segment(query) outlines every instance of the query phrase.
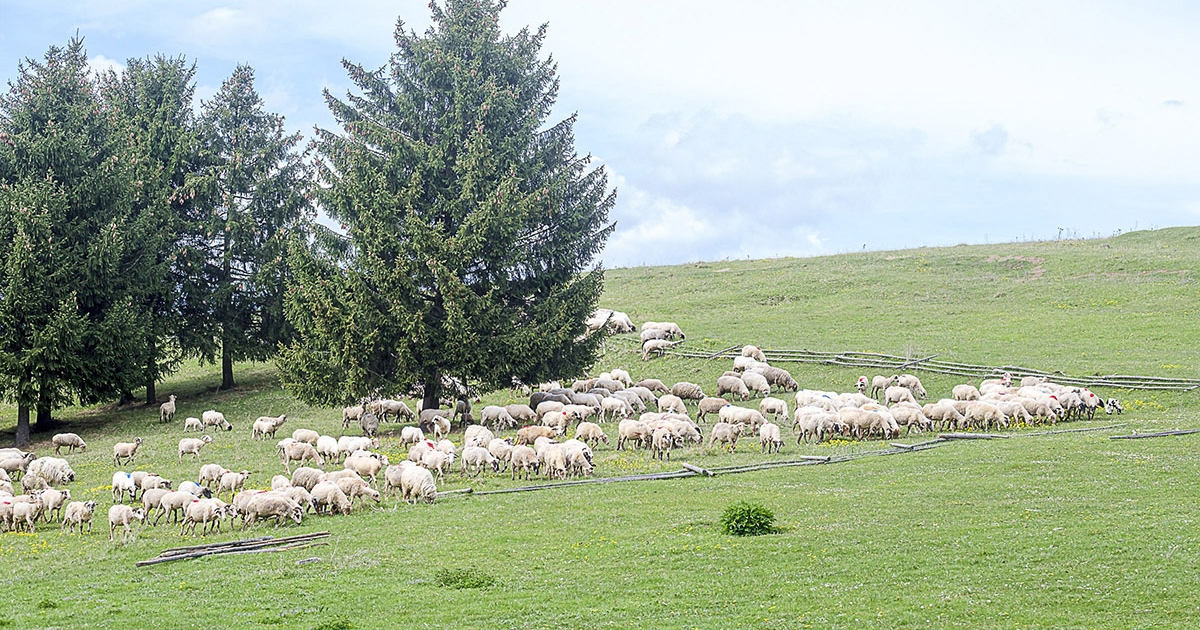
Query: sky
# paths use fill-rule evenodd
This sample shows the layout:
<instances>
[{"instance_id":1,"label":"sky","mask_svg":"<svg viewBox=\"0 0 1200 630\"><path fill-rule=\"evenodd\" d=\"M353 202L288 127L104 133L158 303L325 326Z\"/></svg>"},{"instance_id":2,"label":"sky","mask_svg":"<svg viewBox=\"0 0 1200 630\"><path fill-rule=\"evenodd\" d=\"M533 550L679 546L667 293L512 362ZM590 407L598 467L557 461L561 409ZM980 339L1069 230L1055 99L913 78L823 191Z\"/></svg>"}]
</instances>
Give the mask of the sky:
<instances>
[{"instance_id":1,"label":"sky","mask_svg":"<svg viewBox=\"0 0 1200 630\"><path fill-rule=\"evenodd\" d=\"M543 51L557 61L561 87L553 119L577 113L576 147L606 169L619 197L610 217L618 224L599 260L607 268L735 259L825 255L866 250L1106 236L1131 230L1200 224L1200 42L1200 4L1184 1L841 1L511 0L501 16L504 31L549 23ZM251 65L267 109L286 117L287 127L311 137L313 128L337 129L320 95L324 88L341 97L352 88L340 61L381 68L393 51L396 22L423 33L430 20L426 1L202 1L102 0L41 3L0 0L0 79L13 81L21 58L36 58L79 34L95 67L120 67L133 56L183 55L197 63L197 97L208 100L239 63Z\"/></svg>"}]
</instances>

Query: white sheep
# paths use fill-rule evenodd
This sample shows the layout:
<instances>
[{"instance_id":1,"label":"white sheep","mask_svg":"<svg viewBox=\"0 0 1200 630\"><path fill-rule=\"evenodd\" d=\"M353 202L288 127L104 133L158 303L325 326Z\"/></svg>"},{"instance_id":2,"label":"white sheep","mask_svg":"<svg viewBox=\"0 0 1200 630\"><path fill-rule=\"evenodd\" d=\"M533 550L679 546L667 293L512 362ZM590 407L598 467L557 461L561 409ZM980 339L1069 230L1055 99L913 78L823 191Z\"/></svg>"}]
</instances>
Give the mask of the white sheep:
<instances>
[{"instance_id":1,"label":"white sheep","mask_svg":"<svg viewBox=\"0 0 1200 630\"><path fill-rule=\"evenodd\" d=\"M164 478L156 474L148 474L138 482L138 487L143 493L147 490L156 489L170 489L172 485L172 481Z\"/></svg>"},{"instance_id":2,"label":"white sheep","mask_svg":"<svg viewBox=\"0 0 1200 630\"><path fill-rule=\"evenodd\" d=\"M789 416L787 403L784 400L767 396L759 403L759 410L761 414L765 416L770 414L773 420L777 419L781 416L786 419Z\"/></svg>"},{"instance_id":3,"label":"white sheep","mask_svg":"<svg viewBox=\"0 0 1200 630\"><path fill-rule=\"evenodd\" d=\"M183 431L186 432L193 431L198 432L202 432L204 428L202 421L198 418L194 417L189 417L185 419Z\"/></svg>"},{"instance_id":4,"label":"white sheep","mask_svg":"<svg viewBox=\"0 0 1200 630\"><path fill-rule=\"evenodd\" d=\"M277 417L260 416L252 423L252 439L266 439L269 435L272 439L280 425L286 422L286 415L281 415ZM293 439L299 440L293 433Z\"/></svg>"},{"instance_id":5,"label":"white sheep","mask_svg":"<svg viewBox=\"0 0 1200 630\"><path fill-rule=\"evenodd\" d=\"M238 472L229 471L223 474L218 482L217 495L218 497L227 490L232 494L242 489L246 480L251 473L247 470L242 470Z\"/></svg>"},{"instance_id":6,"label":"white sheep","mask_svg":"<svg viewBox=\"0 0 1200 630\"><path fill-rule=\"evenodd\" d=\"M326 480L326 473L319 469L308 467L300 467L292 472L291 481L292 486L297 487L302 487L309 491L319 483Z\"/></svg>"},{"instance_id":7,"label":"white sheep","mask_svg":"<svg viewBox=\"0 0 1200 630\"><path fill-rule=\"evenodd\" d=\"M219 428L222 430L231 431L233 427L225 418L223 413L213 410L207 410L202 413L203 426L214 426Z\"/></svg>"},{"instance_id":8,"label":"white sheep","mask_svg":"<svg viewBox=\"0 0 1200 630\"><path fill-rule=\"evenodd\" d=\"M798 432L797 444L800 445L811 437L816 442L820 442L830 437L838 431L839 424L836 413L820 407L810 407L806 406L796 408L793 418L793 429Z\"/></svg>"},{"instance_id":9,"label":"white sheep","mask_svg":"<svg viewBox=\"0 0 1200 630\"><path fill-rule=\"evenodd\" d=\"M733 394L742 400L748 400L750 397L750 392L745 383L740 377L724 375L718 378L717 383L716 396L721 397L728 393Z\"/></svg>"},{"instance_id":10,"label":"white sheep","mask_svg":"<svg viewBox=\"0 0 1200 630\"><path fill-rule=\"evenodd\" d=\"M778 453L783 445L780 428L779 426L773 423L765 423L759 429L759 433L761 449L762 453Z\"/></svg>"},{"instance_id":11,"label":"white sheep","mask_svg":"<svg viewBox=\"0 0 1200 630\"><path fill-rule=\"evenodd\" d=\"M518 423L531 421L536 416L536 412L528 405L519 403L515 403L504 406L507 413ZM511 426L516 426L516 424Z\"/></svg>"},{"instance_id":12,"label":"white sheep","mask_svg":"<svg viewBox=\"0 0 1200 630\"><path fill-rule=\"evenodd\" d=\"M916 404L916 401L911 390L902 386L891 386L886 389L884 393L884 399L889 404L905 402Z\"/></svg>"},{"instance_id":13,"label":"white sheep","mask_svg":"<svg viewBox=\"0 0 1200 630\"><path fill-rule=\"evenodd\" d=\"M649 427L646 423L639 420L633 420L627 419L621 421L618 427L618 436L616 450L623 450L626 443L630 440L636 441L638 447L648 445L652 437L652 433Z\"/></svg>"},{"instance_id":14,"label":"white sheep","mask_svg":"<svg viewBox=\"0 0 1200 630\"><path fill-rule=\"evenodd\" d=\"M55 447L55 451L56 455L60 454L60 450L63 446L68 447L68 454L73 453L76 448L78 448L86 453L87 445L81 437L74 433L61 433L52 436L52 443Z\"/></svg>"},{"instance_id":15,"label":"white sheep","mask_svg":"<svg viewBox=\"0 0 1200 630\"><path fill-rule=\"evenodd\" d=\"M442 437L450 432L451 424L449 419L442 415L434 415L429 422L435 439L441 439Z\"/></svg>"},{"instance_id":16,"label":"white sheep","mask_svg":"<svg viewBox=\"0 0 1200 630\"><path fill-rule=\"evenodd\" d=\"M51 484L62 484L74 481L75 473L67 460L53 457L41 457L30 462L25 470L26 475L40 477Z\"/></svg>"},{"instance_id":17,"label":"white sheep","mask_svg":"<svg viewBox=\"0 0 1200 630\"><path fill-rule=\"evenodd\" d=\"M411 408L404 401L389 399L384 399L377 402L377 413L381 421L387 421L388 416L392 417L394 421L398 421L402 418L410 421L417 418Z\"/></svg>"},{"instance_id":18,"label":"white sheep","mask_svg":"<svg viewBox=\"0 0 1200 630\"><path fill-rule=\"evenodd\" d=\"M120 442L114 445L113 449L114 455L114 461L116 466L120 466L123 459L128 463L132 463L137 450L143 442L142 438L136 437L134 442Z\"/></svg>"},{"instance_id":19,"label":"white sheep","mask_svg":"<svg viewBox=\"0 0 1200 630\"><path fill-rule=\"evenodd\" d=\"M351 501L335 482L325 481L316 485L310 493L317 513L322 514L326 512L330 514L340 513L344 515L349 515L352 508Z\"/></svg>"},{"instance_id":20,"label":"white sheep","mask_svg":"<svg viewBox=\"0 0 1200 630\"><path fill-rule=\"evenodd\" d=\"M376 476L380 470L386 468L389 464L386 456L370 454L363 456L352 456L347 458L344 463L345 469L353 471L362 477L369 480L371 484L375 484Z\"/></svg>"},{"instance_id":21,"label":"white sheep","mask_svg":"<svg viewBox=\"0 0 1200 630\"><path fill-rule=\"evenodd\" d=\"M42 502L41 493L35 493L26 501L14 501L12 505L12 511L11 520L13 528L17 531L21 531L20 523L24 523L30 534L35 533L35 524L42 514L44 506Z\"/></svg>"},{"instance_id":22,"label":"white sheep","mask_svg":"<svg viewBox=\"0 0 1200 630\"><path fill-rule=\"evenodd\" d=\"M342 428L344 429L349 428L352 422L358 422L365 411L364 405L355 405L357 406L344 407L342 411Z\"/></svg>"},{"instance_id":23,"label":"white sheep","mask_svg":"<svg viewBox=\"0 0 1200 630\"><path fill-rule=\"evenodd\" d=\"M362 450L370 450L380 447L379 439L365 436L341 436L338 440L339 460L343 457L352 455L355 451Z\"/></svg>"},{"instance_id":24,"label":"white sheep","mask_svg":"<svg viewBox=\"0 0 1200 630\"><path fill-rule=\"evenodd\" d=\"M872 382L870 395L873 397L877 396L884 392L887 388L896 384L900 376L894 375L889 377L881 375L877 375L872 378Z\"/></svg>"},{"instance_id":25,"label":"white sheep","mask_svg":"<svg viewBox=\"0 0 1200 630\"><path fill-rule=\"evenodd\" d=\"M658 379L643 379L635 383L635 387L644 387L652 392L667 393L670 391L662 381Z\"/></svg>"},{"instance_id":26,"label":"white sheep","mask_svg":"<svg viewBox=\"0 0 1200 630\"><path fill-rule=\"evenodd\" d=\"M196 524L202 524L201 535L207 535L211 527L219 531L219 520L225 516L225 503L217 499L200 499L196 498L183 507L183 516L180 533L182 537L187 530L194 535Z\"/></svg>"},{"instance_id":27,"label":"white sheep","mask_svg":"<svg viewBox=\"0 0 1200 630\"><path fill-rule=\"evenodd\" d=\"M677 413L686 415L687 411L686 406L682 398L673 394L664 394L658 401L658 408L660 412L667 413Z\"/></svg>"},{"instance_id":28,"label":"white sheep","mask_svg":"<svg viewBox=\"0 0 1200 630\"><path fill-rule=\"evenodd\" d=\"M431 505L437 497L437 488L436 483L431 472L422 466L410 465L400 468L399 486L402 498L405 502L412 503L422 500Z\"/></svg>"},{"instance_id":29,"label":"white sheep","mask_svg":"<svg viewBox=\"0 0 1200 630\"><path fill-rule=\"evenodd\" d=\"M309 429L303 428L299 428L294 430L291 436L294 441L299 442L305 442L317 447L320 436L319 432Z\"/></svg>"},{"instance_id":30,"label":"white sheep","mask_svg":"<svg viewBox=\"0 0 1200 630\"><path fill-rule=\"evenodd\" d=\"M597 445L601 441L607 445L609 443L609 439L600 426L594 423L585 421L578 424L575 433L575 438L583 441L593 446Z\"/></svg>"},{"instance_id":31,"label":"white sheep","mask_svg":"<svg viewBox=\"0 0 1200 630\"><path fill-rule=\"evenodd\" d=\"M436 476L440 484L444 484L444 476L454 459L454 455L450 455L438 450L434 450L425 453L422 458L420 465L432 471L436 471Z\"/></svg>"},{"instance_id":32,"label":"white sheep","mask_svg":"<svg viewBox=\"0 0 1200 630\"><path fill-rule=\"evenodd\" d=\"M601 402L601 418L602 422L606 413L610 421L616 421L618 417L622 418L628 418L633 414L633 410L629 403L623 399L614 396L605 398Z\"/></svg>"},{"instance_id":33,"label":"white sheep","mask_svg":"<svg viewBox=\"0 0 1200 630\"><path fill-rule=\"evenodd\" d=\"M322 436L318 437L315 444L316 450L319 455L327 461L332 461L337 462L340 458L340 450L337 439L330 436Z\"/></svg>"},{"instance_id":34,"label":"white sheep","mask_svg":"<svg viewBox=\"0 0 1200 630\"><path fill-rule=\"evenodd\" d=\"M538 453L538 462L540 467L548 479L566 479L568 470L568 465L565 451L558 444L549 444Z\"/></svg>"},{"instance_id":35,"label":"white sheep","mask_svg":"<svg viewBox=\"0 0 1200 630\"><path fill-rule=\"evenodd\" d=\"M902 387L909 389L913 395L920 399L925 399L927 395L925 390L919 378L911 374L900 374L895 383Z\"/></svg>"},{"instance_id":36,"label":"white sheep","mask_svg":"<svg viewBox=\"0 0 1200 630\"><path fill-rule=\"evenodd\" d=\"M762 350L759 346L751 345L745 345L741 351L741 356L752 358L760 362L766 362L765 356Z\"/></svg>"},{"instance_id":37,"label":"white sheep","mask_svg":"<svg viewBox=\"0 0 1200 630\"><path fill-rule=\"evenodd\" d=\"M531 473L537 473L539 468L539 461L537 453L533 448L523 445L516 445L512 447L510 456L511 462L511 478L515 479L519 469L525 480L529 479Z\"/></svg>"},{"instance_id":38,"label":"white sheep","mask_svg":"<svg viewBox=\"0 0 1200 630\"><path fill-rule=\"evenodd\" d=\"M482 425L470 425L464 430L463 441L464 447L469 446L477 446L486 448L489 443L495 438L493 432Z\"/></svg>"},{"instance_id":39,"label":"white sheep","mask_svg":"<svg viewBox=\"0 0 1200 630\"><path fill-rule=\"evenodd\" d=\"M168 401L160 405L160 422L172 422L176 411L176 395L170 395Z\"/></svg>"},{"instance_id":40,"label":"white sheep","mask_svg":"<svg viewBox=\"0 0 1200 630\"><path fill-rule=\"evenodd\" d=\"M474 471L473 476L476 476L483 471L484 466L490 466L494 472L499 472L500 461L485 448L473 446L469 446L463 449L461 460L461 475L466 476L469 470Z\"/></svg>"},{"instance_id":41,"label":"white sheep","mask_svg":"<svg viewBox=\"0 0 1200 630\"><path fill-rule=\"evenodd\" d=\"M248 500L241 512L243 519L243 531L259 519L275 518L277 527L282 525L288 518L298 525L302 523L304 509L301 504L288 495L281 493L269 492L255 495Z\"/></svg>"},{"instance_id":42,"label":"white sheep","mask_svg":"<svg viewBox=\"0 0 1200 630\"><path fill-rule=\"evenodd\" d=\"M967 411L964 415L968 426L976 427L986 431L992 427L999 428L1008 426L1007 419L999 407L990 403L981 401L973 401L967 407Z\"/></svg>"},{"instance_id":43,"label":"white sheep","mask_svg":"<svg viewBox=\"0 0 1200 630\"><path fill-rule=\"evenodd\" d=\"M654 430L651 436L651 444L652 458L657 458L664 461L669 461L670 453L671 448L675 445L676 438L674 434L669 428L664 426Z\"/></svg>"},{"instance_id":44,"label":"white sheep","mask_svg":"<svg viewBox=\"0 0 1200 630\"><path fill-rule=\"evenodd\" d=\"M135 509L127 505L118 504L112 506L109 511L108 515L110 526L110 542L114 540L114 535L117 527L121 525L124 529L123 538L124 542L129 542L137 537L133 531L131 525L135 521L144 521L145 513L141 508Z\"/></svg>"},{"instance_id":45,"label":"white sheep","mask_svg":"<svg viewBox=\"0 0 1200 630\"><path fill-rule=\"evenodd\" d=\"M953 387L952 392L952 397L956 400L961 400L970 401L979 400L981 396L980 390L974 386L969 384L961 384Z\"/></svg>"},{"instance_id":46,"label":"white sheep","mask_svg":"<svg viewBox=\"0 0 1200 630\"><path fill-rule=\"evenodd\" d=\"M694 383L688 382L676 382L671 389L671 394L685 400L700 400L706 397L700 386Z\"/></svg>"},{"instance_id":47,"label":"white sheep","mask_svg":"<svg viewBox=\"0 0 1200 630\"><path fill-rule=\"evenodd\" d=\"M678 325L673 322L654 322L648 321L641 325L640 330L656 329L664 331L670 339L685 339L686 337Z\"/></svg>"},{"instance_id":48,"label":"white sheep","mask_svg":"<svg viewBox=\"0 0 1200 630\"><path fill-rule=\"evenodd\" d=\"M270 484L272 492L273 491L281 490L292 486L291 480L287 476L281 475L274 475L271 479Z\"/></svg>"},{"instance_id":49,"label":"white sheep","mask_svg":"<svg viewBox=\"0 0 1200 630\"><path fill-rule=\"evenodd\" d=\"M737 441L747 426L743 423L732 424L723 422L718 422L713 427L710 436L708 447L711 449L715 443L728 444L730 453L735 452Z\"/></svg>"},{"instance_id":50,"label":"white sheep","mask_svg":"<svg viewBox=\"0 0 1200 630\"><path fill-rule=\"evenodd\" d=\"M325 466L325 460L320 456L312 445L305 442L293 442L288 444L284 447L282 460L289 475L291 474L290 463L294 461L303 464L310 461L321 467Z\"/></svg>"},{"instance_id":51,"label":"white sheep","mask_svg":"<svg viewBox=\"0 0 1200 630\"><path fill-rule=\"evenodd\" d=\"M335 481L339 488L349 498L352 503L355 498L360 498L360 505L362 502L361 498L365 497L373 500L377 503L381 503L381 496L379 492L372 488L366 481L359 477L343 477Z\"/></svg>"},{"instance_id":52,"label":"white sheep","mask_svg":"<svg viewBox=\"0 0 1200 630\"><path fill-rule=\"evenodd\" d=\"M211 488L213 484L219 481L222 475L229 471L219 464L213 464L211 463L201 466L197 483L203 484L206 487Z\"/></svg>"},{"instance_id":53,"label":"white sheep","mask_svg":"<svg viewBox=\"0 0 1200 630\"><path fill-rule=\"evenodd\" d=\"M178 462L181 463L183 454L191 454L195 456L195 460L199 462L199 457L200 451L204 445L212 442L212 437L205 435L200 438L184 438L179 441L178 448Z\"/></svg>"},{"instance_id":54,"label":"white sheep","mask_svg":"<svg viewBox=\"0 0 1200 630\"><path fill-rule=\"evenodd\" d=\"M643 361L647 361L653 355L664 355L670 349L679 343L678 341L671 341L664 339L650 339L642 343L642 357Z\"/></svg>"},{"instance_id":55,"label":"white sheep","mask_svg":"<svg viewBox=\"0 0 1200 630\"><path fill-rule=\"evenodd\" d=\"M46 522L52 522L53 513L57 511L60 518L62 515L62 508L65 503L70 501L71 497L70 491L65 489L61 490L50 488L43 491L40 496L43 506L43 514Z\"/></svg>"},{"instance_id":56,"label":"white sheep","mask_svg":"<svg viewBox=\"0 0 1200 630\"><path fill-rule=\"evenodd\" d=\"M96 503L93 499L87 502L75 501L68 503L63 512L62 529L70 533L75 533L76 528L78 528L78 533L83 535L83 523L87 524L88 532L90 535L92 528L92 520L96 507Z\"/></svg>"},{"instance_id":57,"label":"white sheep","mask_svg":"<svg viewBox=\"0 0 1200 630\"><path fill-rule=\"evenodd\" d=\"M910 433L914 426L920 431L926 431L931 430L933 425L932 420L925 415L921 407L913 403L897 403L890 408L890 412L899 426L906 427L906 434Z\"/></svg>"},{"instance_id":58,"label":"white sheep","mask_svg":"<svg viewBox=\"0 0 1200 630\"><path fill-rule=\"evenodd\" d=\"M125 494L128 494L131 502L133 501L137 491L137 486L129 473L119 471L113 474L111 486L113 501L117 503L123 503Z\"/></svg>"}]
</instances>

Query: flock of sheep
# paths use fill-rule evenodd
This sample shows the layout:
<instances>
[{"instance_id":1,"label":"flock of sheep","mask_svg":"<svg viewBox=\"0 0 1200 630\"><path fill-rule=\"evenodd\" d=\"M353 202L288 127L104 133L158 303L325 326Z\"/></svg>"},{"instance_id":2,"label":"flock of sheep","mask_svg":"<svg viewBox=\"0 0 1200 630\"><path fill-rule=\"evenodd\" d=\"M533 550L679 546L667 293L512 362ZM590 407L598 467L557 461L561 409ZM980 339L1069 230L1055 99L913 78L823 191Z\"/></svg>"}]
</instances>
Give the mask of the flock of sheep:
<instances>
[{"instance_id":1,"label":"flock of sheep","mask_svg":"<svg viewBox=\"0 0 1200 630\"><path fill-rule=\"evenodd\" d=\"M743 436L757 437L762 453L778 453L784 444L782 424L789 420L798 445L843 436L854 439L893 438L905 431L976 429L991 430L1093 415L1102 406L1108 414L1123 411L1115 398L1107 401L1086 389L1066 387L1028 376L1016 385L1010 375L952 388L951 397L922 404L928 393L914 375L860 377L853 392L803 390L787 370L769 364L761 348L747 345L730 369L717 378L710 397L698 383L678 382L669 387L659 379L634 380L627 370L618 369L574 381L568 388L557 382L538 385L537 392L515 381L511 395L528 395L530 402L482 407L477 424L468 397L452 402L453 409L413 409L401 400L373 400L341 410L343 431L357 422L364 435L332 437L301 427L275 445L286 475L272 476L269 490L245 489L249 470L232 471L216 463L199 464L212 436L184 437L178 442L177 463L189 456L199 467L195 480L178 483L146 471L116 471L111 478L110 541L121 528L126 541L134 536L134 523L179 522L181 535L219 531L222 521L242 520L242 530L260 520L301 523L306 513L350 515L355 500L380 502L382 493L394 493L408 503L433 502L456 461L462 476L507 472L511 479L540 475L552 480L594 474L594 448L647 449L653 458L668 461L674 449L706 443L704 423L717 416L707 433L707 448L734 451ZM70 490L60 487L75 480L75 473L61 452L87 451L87 444L73 432L53 436L56 457L39 457L14 449L0 449L0 524L4 529L34 532L37 522L59 520L64 532L90 532L97 501L72 501ZM672 322L648 322L641 327L644 359L685 338L681 329ZM399 444L409 449L405 460L392 465L380 449L379 426L388 421L409 423L399 431ZM221 412L212 410L184 419L182 432L234 429ZM590 317L588 327L633 333L633 325L623 313L608 311ZM274 439L287 415L258 417L250 426L250 440ZM113 466L133 465L144 440L139 437L113 445ZM174 423L176 398L172 395L159 411L161 422ZM448 439L456 419L464 430L459 445ZM772 394L794 391L795 409L790 415L787 401ZM756 409L733 404L761 397ZM603 425L616 423L613 441ZM21 494L15 494L14 481L19 479Z\"/></svg>"}]
</instances>

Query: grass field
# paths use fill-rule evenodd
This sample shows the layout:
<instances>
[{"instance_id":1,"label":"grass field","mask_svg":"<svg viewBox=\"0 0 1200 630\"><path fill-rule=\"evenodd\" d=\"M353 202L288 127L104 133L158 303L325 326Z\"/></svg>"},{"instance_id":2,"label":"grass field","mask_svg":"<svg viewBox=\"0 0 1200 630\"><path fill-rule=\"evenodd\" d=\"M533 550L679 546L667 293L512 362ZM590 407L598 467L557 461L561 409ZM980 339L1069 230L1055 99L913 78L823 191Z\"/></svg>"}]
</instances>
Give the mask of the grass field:
<instances>
[{"instance_id":1,"label":"grass field","mask_svg":"<svg viewBox=\"0 0 1200 630\"><path fill-rule=\"evenodd\" d=\"M390 499L346 517L307 517L303 525L210 535L210 541L330 530L329 546L285 553L207 558L138 569L132 565L169 547L199 543L173 526L145 527L134 544L109 543L106 535L112 443L139 435L147 440L136 466L179 480L194 477L198 465L174 458L183 417L220 408L237 428L206 447L203 460L254 471L249 485L264 488L281 469L271 441L251 442L248 424L259 415L289 414L279 437L301 426L338 436L340 411L306 407L281 390L271 365L247 364L238 368L239 389L215 393L218 370L192 364L159 388L180 397L176 425L159 426L155 409L69 409L57 415L91 445L87 453L68 456L79 477L70 487L75 498L98 500L97 528L90 536L63 536L56 525L41 525L36 535L0 534L0 580L10 595L0 607L0 627L206 627L371 628L400 626L487 628L1128 628L1195 627L1200 549L1197 436L1111 441L1114 432L1200 427L1198 393L1101 391L1125 400L1125 415L1069 424L1065 429L1128 423L1121 430L1033 437L1018 429L1009 440L959 442L917 453L708 478L585 486L526 493L446 498L431 506L406 506ZM1200 269L1200 228L1130 233L1113 239L908 250L805 259L724 262L609 271L603 305L628 312L634 320L673 320L688 332L687 347L717 350L741 342L772 348L875 351L985 364L1016 364L1074 374L1111 373L1196 377L1200 334L1194 278ZM732 455L695 448L676 450L669 465L650 461L648 453L596 449L596 477L676 469L680 460L708 466L880 450L879 442L797 446L792 438L780 456L764 456L748 441ZM694 381L709 388L728 363L668 357L643 363L626 342L614 341L596 371L623 366L639 377ZM723 507L742 498L774 509L779 533L737 539L719 533ZM805 387L850 391L858 371L810 364L784 364ZM484 490L517 486L505 475L464 480L454 473L444 487ZM932 397L944 396L962 379L919 373ZM438 582L456 568L490 586L458 589ZM394 461L403 457L394 437L385 437L382 450ZM16 411L0 406L0 429L12 430ZM508 392L495 392L483 404L508 402ZM34 435L44 455L49 435Z\"/></svg>"}]
</instances>

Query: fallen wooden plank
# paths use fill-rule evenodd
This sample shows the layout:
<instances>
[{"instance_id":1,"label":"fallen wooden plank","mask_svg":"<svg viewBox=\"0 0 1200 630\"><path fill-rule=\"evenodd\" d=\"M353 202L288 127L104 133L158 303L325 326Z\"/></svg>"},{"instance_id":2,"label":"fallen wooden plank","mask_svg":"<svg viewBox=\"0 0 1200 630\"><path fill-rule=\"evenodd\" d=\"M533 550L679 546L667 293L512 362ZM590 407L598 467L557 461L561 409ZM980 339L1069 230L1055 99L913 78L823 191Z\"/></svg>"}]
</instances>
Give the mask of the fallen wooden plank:
<instances>
[{"instance_id":1,"label":"fallen wooden plank","mask_svg":"<svg viewBox=\"0 0 1200 630\"><path fill-rule=\"evenodd\" d=\"M998 434L977 433L943 433L938 435L939 438L947 440L960 439L1007 439L1011 436Z\"/></svg>"},{"instance_id":2,"label":"fallen wooden plank","mask_svg":"<svg viewBox=\"0 0 1200 630\"><path fill-rule=\"evenodd\" d=\"M1110 436L1110 439L1132 439L1151 438L1178 435L1182 435L1200 433L1200 429L1190 429L1186 430L1181 430L1158 432L1151 433Z\"/></svg>"},{"instance_id":3,"label":"fallen wooden plank","mask_svg":"<svg viewBox=\"0 0 1200 630\"><path fill-rule=\"evenodd\" d=\"M167 555L175 553L184 553L207 549L220 548L236 546L269 540L274 540L273 536L262 537L225 542L167 549L158 555Z\"/></svg>"},{"instance_id":4,"label":"fallen wooden plank","mask_svg":"<svg viewBox=\"0 0 1200 630\"><path fill-rule=\"evenodd\" d=\"M889 442L889 445L894 447L899 448L911 450L914 446L906 444L894 442Z\"/></svg>"},{"instance_id":5,"label":"fallen wooden plank","mask_svg":"<svg viewBox=\"0 0 1200 630\"><path fill-rule=\"evenodd\" d=\"M701 475L708 476L714 476L714 473L707 469L690 464L691 463L683 462L682 467L688 470Z\"/></svg>"},{"instance_id":6,"label":"fallen wooden plank","mask_svg":"<svg viewBox=\"0 0 1200 630\"><path fill-rule=\"evenodd\" d=\"M1013 437L1022 437L1041 436L1068 433L1089 432L1116 429L1125 426L1129 423L1120 423L1118 424L1110 425L1099 427L1091 427L1075 429L1053 430L1025 433L1018 433L1013 435Z\"/></svg>"},{"instance_id":7,"label":"fallen wooden plank","mask_svg":"<svg viewBox=\"0 0 1200 630\"><path fill-rule=\"evenodd\" d=\"M473 493L474 489L470 487L465 488L446 491L440 491L437 493L437 497L441 497L446 495L463 494L469 494Z\"/></svg>"},{"instance_id":8,"label":"fallen wooden plank","mask_svg":"<svg viewBox=\"0 0 1200 630\"><path fill-rule=\"evenodd\" d=\"M138 562L135 566L145 566L171 560L182 559L245 550L307 542L329 536L330 532L326 531L281 538L265 537L251 540L235 541L228 543L217 543L210 545L170 549L166 550L153 559Z\"/></svg>"}]
</instances>

